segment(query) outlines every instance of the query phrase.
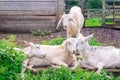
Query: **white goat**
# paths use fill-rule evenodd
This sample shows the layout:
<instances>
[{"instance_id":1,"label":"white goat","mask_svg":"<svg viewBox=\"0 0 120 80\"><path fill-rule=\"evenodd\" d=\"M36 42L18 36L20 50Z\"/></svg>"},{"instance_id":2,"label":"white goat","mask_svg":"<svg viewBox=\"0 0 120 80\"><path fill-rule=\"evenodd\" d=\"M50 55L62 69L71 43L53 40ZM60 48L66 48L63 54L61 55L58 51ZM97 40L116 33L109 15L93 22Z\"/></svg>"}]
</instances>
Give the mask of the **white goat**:
<instances>
[{"instance_id":1,"label":"white goat","mask_svg":"<svg viewBox=\"0 0 120 80\"><path fill-rule=\"evenodd\" d=\"M113 46L105 46L107 47L99 46L90 46L88 42L88 40L92 38L93 37L93 33L92 35L89 35L89 36L78 39L79 40L77 46L76 50L79 52L80 51L82 51L82 54L83 60L78 62L73 68L74 70L78 65L83 64L84 64L92 66L98 68L97 73L99 73L103 67L105 68L110 67L114 67L112 68L120 66L120 49L118 49Z\"/></svg>"},{"instance_id":2,"label":"white goat","mask_svg":"<svg viewBox=\"0 0 120 80\"><path fill-rule=\"evenodd\" d=\"M31 69L31 67L30 66L27 66L28 64L31 61L31 58L33 59L35 57L34 61L36 59L39 58L40 61L37 62L38 63L38 65L40 64L40 65L42 65L42 63L40 63L40 61L45 62L46 63L46 65L50 65L50 62L46 60L43 60L42 58L45 58L46 55L45 52L41 49L39 44L34 44L31 42L29 43L30 46L25 48L23 50L18 48L14 48L16 51L23 51L26 57L27 56L28 58L27 60L23 61L23 65L25 68L23 68L21 74L22 75L22 80L24 78L24 72L25 72L26 68ZM33 71L37 71L34 68ZM40 59L41 59L41 60ZM35 64L35 63L34 63ZM44 64L45 65L45 64ZM37 66L37 65L36 65Z\"/></svg>"},{"instance_id":3,"label":"white goat","mask_svg":"<svg viewBox=\"0 0 120 80\"><path fill-rule=\"evenodd\" d=\"M33 66L42 66L46 65L46 62L48 62L47 65L50 64L51 64L51 66L59 68L60 66L64 66L67 67L71 65L74 65L76 62L76 58L74 54L75 54L77 40L74 38L70 38L66 40L60 45L41 45L40 47L46 54L45 58L43 58L45 61L42 60L41 62L41 58L35 57L31 57L29 62L29 66L28 66L31 70Z\"/></svg>"},{"instance_id":4,"label":"white goat","mask_svg":"<svg viewBox=\"0 0 120 80\"><path fill-rule=\"evenodd\" d=\"M62 21L63 24L63 28L67 30L67 38L73 37L76 38L81 30L83 26L84 22L84 16L82 15L81 8L76 6L73 6L70 10L69 14L66 14L64 13L59 21L57 26L56 29L57 29Z\"/></svg>"},{"instance_id":5,"label":"white goat","mask_svg":"<svg viewBox=\"0 0 120 80\"><path fill-rule=\"evenodd\" d=\"M46 55L46 53L42 50L40 45L38 44L34 44L31 42L29 43L30 47L27 47L23 49L23 51L27 57L34 57L32 56L39 57L45 57Z\"/></svg>"},{"instance_id":6,"label":"white goat","mask_svg":"<svg viewBox=\"0 0 120 80\"><path fill-rule=\"evenodd\" d=\"M46 56L45 52L41 49L39 44L33 44L31 41L29 44L30 46L23 49L18 48L14 48L14 50L19 51L20 51L24 52L25 56L30 57L28 58L33 57L41 57L42 58Z\"/></svg>"}]
</instances>

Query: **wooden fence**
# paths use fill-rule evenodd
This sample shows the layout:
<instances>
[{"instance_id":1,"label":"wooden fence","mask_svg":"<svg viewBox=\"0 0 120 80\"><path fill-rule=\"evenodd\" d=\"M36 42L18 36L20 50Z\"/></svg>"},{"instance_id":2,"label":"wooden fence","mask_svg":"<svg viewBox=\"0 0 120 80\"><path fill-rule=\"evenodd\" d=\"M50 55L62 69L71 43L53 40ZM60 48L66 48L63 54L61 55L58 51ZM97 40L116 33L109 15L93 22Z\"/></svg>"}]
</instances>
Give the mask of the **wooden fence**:
<instances>
[{"instance_id":1,"label":"wooden fence","mask_svg":"<svg viewBox=\"0 0 120 80\"><path fill-rule=\"evenodd\" d=\"M102 17L102 9L86 9L85 11L85 15L88 19L89 18ZM113 14L113 10L111 9L106 9L105 13L106 11L106 16L112 16ZM120 9L115 9L115 16L120 16Z\"/></svg>"},{"instance_id":2,"label":"wooden fence","mask_svg":"<svg viewBox=\"0 0 120 80\"><path fill-rule=\"evenodd\" d=\"M61 14L63 13L65 5L64 2L64 0L0 0L0 31L15 32L30 32L34 30L45 30L43 29L54 31L56 26L56 24Z\"/></svg>"}]
</instances>

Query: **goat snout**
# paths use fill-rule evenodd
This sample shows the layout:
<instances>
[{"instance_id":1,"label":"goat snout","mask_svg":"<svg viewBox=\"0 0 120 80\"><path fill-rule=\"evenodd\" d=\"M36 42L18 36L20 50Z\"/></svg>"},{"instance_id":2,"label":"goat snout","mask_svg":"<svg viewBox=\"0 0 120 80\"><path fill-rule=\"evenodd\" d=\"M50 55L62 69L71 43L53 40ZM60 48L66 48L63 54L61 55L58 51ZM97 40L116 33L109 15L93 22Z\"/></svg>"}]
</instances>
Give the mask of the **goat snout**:
<instances>
[{"instance_id":1,"label":"goat snout","mask_svg":"<svg viewBox=\"0 0 120 80\"><path fill-rule=\"evenodd\" d=\"M40 58L45 58L46 56L46 54L42 54Z\"/></svg>"},{"instance_id":2,"label":"goat snout","mask_svg":"<svg viewBox=\"0 0 120 80\"><path fill-rule=\"evenodd\" d=\"M67 26L64 26L65 31L67 28Z\"/></svg>"},{"instance_id":3,"label":"goat snout","mask_svg":"<svg viewBox=\"0 0 120 80\"><path fill-rule=\"evenodd\" d=\"M73 50L73 54L76 54L76 52L77 51Z\"/></svg>"},{"instance_id":4,"label":"goat snout","mask_svg":"<svg viewBox=\"0 0 120 80\"><path fill-rule=\"evenodd\" d=\"M76 52L78 52L78 49L76 49Z\"/></svg>"},{"instance_id":5,"label":"goat snout","mask_svg":"<svg viewBox=\"0 0 120 80\"><path fill-rule=\"evenodd\" d=\"M43 57L46 57L46 54L44 54Z\"/></svg>"},{"instance_id":6,"label":"goat snout","mask_svg":"<svg viewBox=\"0 0 120 80\"><path fill-rule=\"evenodd\" d=\"M76 55L79 55L78 49L76 49Z\"/></svg>"}]
</instances>

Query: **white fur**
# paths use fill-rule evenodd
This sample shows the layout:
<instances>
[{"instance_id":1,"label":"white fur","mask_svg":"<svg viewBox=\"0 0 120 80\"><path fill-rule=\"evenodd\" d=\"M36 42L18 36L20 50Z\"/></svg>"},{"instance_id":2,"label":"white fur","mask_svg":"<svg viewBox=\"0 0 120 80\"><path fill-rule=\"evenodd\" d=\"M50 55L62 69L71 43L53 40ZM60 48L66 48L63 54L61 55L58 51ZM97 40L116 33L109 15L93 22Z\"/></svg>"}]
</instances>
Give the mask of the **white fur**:
<instances>
[{"instance_id":1,"label":"white fur","mask_svg":"<svg viewBox=\"0 0 120 80\"><path fill-rule=\"evenodd\" d=\"M14 48L14 50L19 51L20 51L24 52L25 56L30 57L38 57L42 58L46 56L46 53L40 48L40 44L33 44L31 41L29 44L30 46L23 49L18 48Z\"/></svg>"},{"instance_id":2,"label":"white fur","mask_svg":"<svg viewBox=\"0 0 120 80\"><path fill-rule=\"evenodd\" d=\"M46 54L45 53L41 48L39 44L33 44L32 42L28 43L30 44L30 47L27 47L23 49L23 53L24 52L26 56L31 57L35 56L36 57L45 57Z\"/></svg>"},{"instance_id":3,"label":"white fur","mask_svg":"<svg viewBox=\"0 0 120 80\"><path fill-rule=\"evenodd\" d=\"M63 25L63 28L67 30L67 38L73 37L76 38L80 32L83 26L84 22L84 16L82 15L81 8L76 6L73 6L70 10L69 14L66 14L64 13L59 21L57 26L56 29L57 29L62 21Z\"/></svg>"},{"instance_id":4,"label":"white fur","mask_svg":"<svg viewBox=\"0 0 120 80\"><path fill-rule=\"evenodd\" d=\"M75 54L77 40L74 38L70 38L66 40L60 45L41 45L40 47L46 54L45 58L42 58L43 59L41 62L41 58L36 57L31 57L29 61L29 66L26 67L29 67L30 65L31 70L33 66L41 66L42 63L42 67L43 66L47 64L50 64L51 66L56 67L58 68L62 66L67 67L70 65L74 65L76 62L76 58L74 54ZM47 60L48 63L45 62ZM43 61L44 59L45 61Z\"/></svg>"},{"instance_id":5,"label":"white fur","mask_svg":"<svg viewBox=\"0 0 120 80\"><path fill-rule=\"evenodd\" d=\"M98 68L97 72L99 73L101 70L101 69L105 67L105 68L110 67L114 67L112 68L119 66L120 66L120 49L118 49L113 46L105 46L107 47L99 46L90 46L88 42L88 40L92 38L93 37L93 33L92 35L89 35L89 36L78 39L79 40L77 46L77 51L82 51L82 54L83 60L79 62L79 63L74 66L74 70L79 64L84 64L92 66Z\"/></svg>"}]
</instances>

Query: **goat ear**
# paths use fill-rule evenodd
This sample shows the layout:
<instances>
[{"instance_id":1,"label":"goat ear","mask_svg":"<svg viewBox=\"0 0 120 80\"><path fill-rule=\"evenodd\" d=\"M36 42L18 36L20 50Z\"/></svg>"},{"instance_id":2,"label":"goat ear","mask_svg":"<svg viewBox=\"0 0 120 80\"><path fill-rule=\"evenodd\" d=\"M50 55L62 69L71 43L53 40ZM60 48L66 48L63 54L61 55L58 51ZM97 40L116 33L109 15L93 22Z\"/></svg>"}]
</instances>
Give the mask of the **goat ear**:
<instances>
[{"instance_id":1,"label":"goat ear","mask_svg":"<svg viewBox=\"0 0 120 80\"><path fill-rule=\"evenodd\" d=\"M35 46L34 43L31 42L29 43L30 47L34 47Z\"/></svg>"},{"instance_id":2,"label":"goat ear","mask_svg":"<svg viewBox=\"0 0 120 80\"><path fill-rule=\"evenodd\" d=\"M71 21L73 21L73 18L71 17L68 19Z\"/></svg>"},{"instance_id":3,"label":"goat ear","mask_svg":"<svg viewBox=\"0 0 120 80\"><path fill-rule=\"evenodd\" d=\"M67 44L70 45L72 44L68 41Z\"/></svg>"},{"instance_id":4,"label":"goat ear","mask_svg":"<svg viewBox=\"0 0 120 80\"><path fill-rule=\"evenodd\" d=\"M69 20L74 22L75 24L76 22L76 20L72 17L74 16L69 15Z\"/></svg>"},{"instance_id":5,"label":"goat ear","mask_svg":"<svg viewBox=\"0 0 120 80\"><path fill-rule=\"evenodd\" d=\"M86 41L87 41L92 38L93 38L95 33L92 33L92 34L86 37Z\"/></svg>"},{"instance_id":6,"label":"goat ear","mask_svg":"<svg viewBox=\"0 0 120 80\"><path fill-rule=\"evenodd\" d=\"M59 27L62 21L63 15L58 22L56 29L58 29L58 27ZM64 14L63 14L64 15Z\"/></svg>"},{"instance_id":7,"label":"goat ear","mask_svg":"<svg viewBox=\"0 0 120 80\"><path fill-rule=\"evenodd\" d=\"M69 20L73 21L73 17L69 14L68 13Z\"/></svg>"},{"instance_id":8,"label":"goat ear","mask_svg":"<svg viewBox=\"0 0 120 80\"><path fill-rule=\"evenodd\" d=\"M62 13L65 14L65 12Z\"/></svg>"}]
</instances>

